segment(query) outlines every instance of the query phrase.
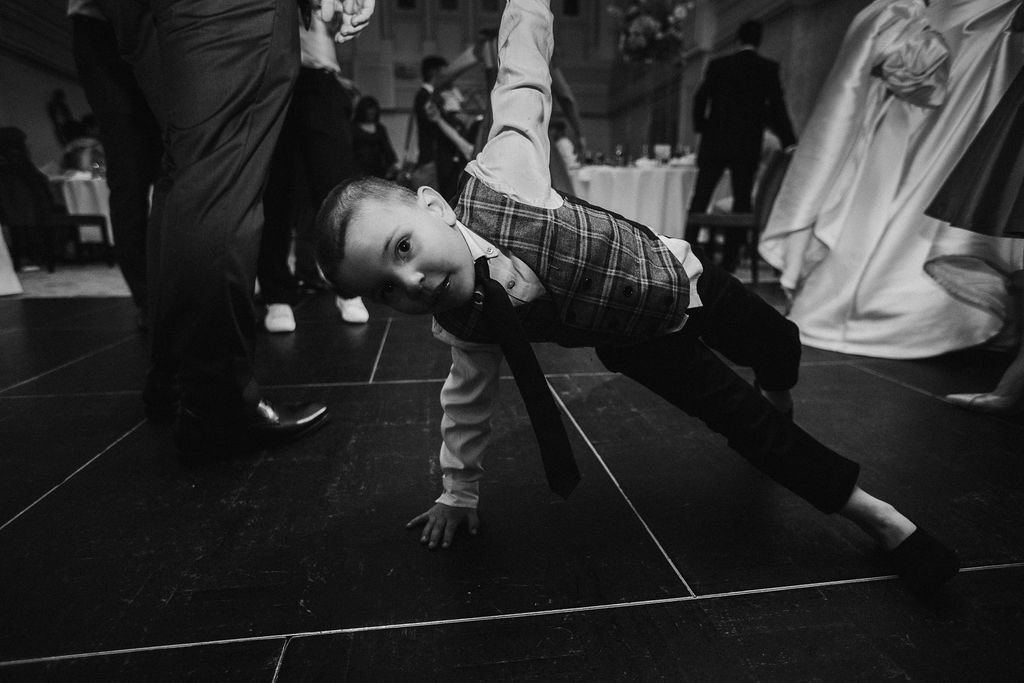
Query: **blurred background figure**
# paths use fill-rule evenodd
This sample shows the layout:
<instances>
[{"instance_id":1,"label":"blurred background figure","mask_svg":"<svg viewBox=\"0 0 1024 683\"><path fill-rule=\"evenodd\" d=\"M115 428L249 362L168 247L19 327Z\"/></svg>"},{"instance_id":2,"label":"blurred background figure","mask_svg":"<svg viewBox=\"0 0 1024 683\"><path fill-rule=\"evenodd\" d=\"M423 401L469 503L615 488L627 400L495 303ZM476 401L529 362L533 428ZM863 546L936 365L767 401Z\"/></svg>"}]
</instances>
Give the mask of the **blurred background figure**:
<instances>
[{"instance_id":1,"label":"blurred background figure","mask_svg":"<svg viewBox=\"0 0 1024 683\"><path fill-rule=\"evenodd\" d=\"M574 169L580 166L579 160L576 151L575 145L570 137L568 136L566 123L561 119L552 120L549 128L554 151L559 155L567 169Z\"/></svg>"},{"instance_id":2,"label":"blurred background figure","mask_svg":"<svg viewBox=\"0 0 1024 683\"><path fill-rule=\"evenodd\" d=\"M461 174L473 154L473 126L476 118L467 114L463 109L464 98L460 90L448 82L443 88L436 90L430 104L437 109L440 119L430 116L431 121L438 127L442 134L435 136L435 157L438 173L438 189L446 199L452 200L456 197ZM444 126L440 125L443 120Z\"/></svg>"},{"instance_id":3,"label":"blurred background figure","mask_svg":"<svg viewBox=\"0 0 1024 683\"><path fill-rule=\"evenodd\" d=\"M55 89L46 105L47 115L51 122L55 136L60 145L66 145L70 138L67 126L76 120L73 115L67 102L67 97L64 89Z\"/></svg>"},{"instance_id":4,"label":"blurred background figure","mask_svg":"<svg viewBox=\"0 0 1024 683\"><path fill-rule=\"evenodd\" d=\"M270 171L263 202L265 225L261 239L257 274L262 302L266 307L264 326L269 332L286 333L294 331L296 326L293 309L301 290L322 288L323 279L312 257L312 218L324 198L335 185L357 174L351 124L353 94L337 77L341 70L330 29L314 12L307 27L301 25L298 32L301 65L284 122L270 164ZM368 322L368 312L360 299L337 299L337 306L343 321L358 324ZM294 233L295 273L289 265Z\"/></svg>"},{"instance_id":5,"label":"blurred background figure","mask_svg":"<svg viewBox=\"0 0 1024 683\"><path fill-rule=\"evenodd\" d=\"M105 148L101 141L96 117L92 114L87 114L79 121L74 121L68 124L65 129L68 135L68 141L65 146L61 157L60 166L62 172L87 172L97 177L106 177L106 161Z\"/></svg>"},{"instance_id":6,"label":"blurred background figure","mask_svg":"<svg viewBox=\"0 0 1024 683\"><path fill-rule=\"evenodd\" d=\"M365 96L358 100L354 111L352 132L354 157L360 175L370 175L393 180L397 176L399 168L398 158L391 142L387 129L380 121L380 107L377 98Z\"/></svg>"},{"instance_id":7,"label":"blurred background figure","mask_svg":"<svg viewBox=\"0 0 1024 683\"><path fill-rule=\"evenodd\" d=\"M780 80L778 63L760 56L757 52L762 36L762 26L759 22L748 21L741 24L737 33L739 49L732 54L711 61L693 100L693 123L695 131L701 135L697 156L698 174L689 209L692 214L707 211L714 191L725 171L729 171L733 198L731 210L737 213L751 213L754 182L760 163L765 130L770 129L779 139L784 149L796 145L796 138L787 112ZM724 241L721 266L729 272L735 272L744 238L738 231L728 231ZM686 239L696 246L698 235L694 229L688 229Z\"/></svg>"},{"instance_id":8,"label":"blurred background figure","mask_svg":"<svg viewBox=\"0 0 1024 683\"><path fill-rule=\"evenodd\" d=\"M420 69L422 81L414 97L409 131L407 135L407 144L413 130L415 131L417 146L414 174L416 185L427 185L440 190L437 163L438 147L442 133L429 114L428 107L434 97L437 83L441 81L441 74L448 64L447 60L438 55L427 55L421 61Z\"/></svg>"}]
</instances>

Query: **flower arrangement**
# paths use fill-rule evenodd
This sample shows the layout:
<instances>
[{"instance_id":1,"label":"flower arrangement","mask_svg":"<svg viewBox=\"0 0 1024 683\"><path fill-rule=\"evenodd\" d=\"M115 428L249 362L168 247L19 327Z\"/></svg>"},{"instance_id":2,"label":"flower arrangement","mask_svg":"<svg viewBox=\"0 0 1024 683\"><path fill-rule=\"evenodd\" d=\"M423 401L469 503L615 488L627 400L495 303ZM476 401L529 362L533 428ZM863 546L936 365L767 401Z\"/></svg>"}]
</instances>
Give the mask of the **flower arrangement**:
<instances>
[{"instance_id":1,"label":"flower arrangement","mask_svg":"<svg viewBox=\"0 0 1024 683\"><path fill-rule=\"evenodd\" d=\"M624 60L641 62L668 61L678 57L684 38L684 25L688 16L695 10L695 0L630 0L624 9L619 5L609 6L609 13L618 18L621 25L618 48Z\"/></svg>"}]
</instances>

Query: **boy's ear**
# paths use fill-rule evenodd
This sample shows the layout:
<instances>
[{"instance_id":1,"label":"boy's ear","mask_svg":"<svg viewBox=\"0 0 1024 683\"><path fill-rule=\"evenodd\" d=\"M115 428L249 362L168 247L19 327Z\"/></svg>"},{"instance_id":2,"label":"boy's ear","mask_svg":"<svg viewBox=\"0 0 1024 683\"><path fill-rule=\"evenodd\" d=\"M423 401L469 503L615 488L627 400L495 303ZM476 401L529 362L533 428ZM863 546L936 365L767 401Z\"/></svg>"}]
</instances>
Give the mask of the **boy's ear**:
<instances>
[{"instance_id":1,"label":"boy's ear","mask_svg":"<svg viewBox=\"0 0 1024 683\"><path fill-rule=\"evenodd\" d=\"M453 227L456 225L456 219L454 211L446 200L434 189L428 186L421 186L417 192L417 200L420 205L429 210L438 213L444 221L444 222Z\"/></svg>"}]
</instances>

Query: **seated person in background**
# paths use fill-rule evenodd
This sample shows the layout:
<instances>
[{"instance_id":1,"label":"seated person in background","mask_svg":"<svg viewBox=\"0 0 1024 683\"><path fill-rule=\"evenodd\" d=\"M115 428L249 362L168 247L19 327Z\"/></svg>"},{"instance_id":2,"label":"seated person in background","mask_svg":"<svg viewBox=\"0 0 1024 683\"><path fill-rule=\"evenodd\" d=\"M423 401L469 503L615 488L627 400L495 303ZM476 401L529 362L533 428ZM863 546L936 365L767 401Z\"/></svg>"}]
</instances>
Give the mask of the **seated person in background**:
<instances>
[{"instance_id":1,"label":"seated person in background","mask_svg":"<svg viewBox=\"0 0 1024 683\"><path fill-rule=\"evenodd\" d=\"M353 120L353 150L355 161L361 175L368 175L391 179L396 178L399 168L398 159L390 140L386 127L380 123L380 109L378 99L366 95L360 99L355 108Z\"/></svg>"},{"instance_id":2,"label":"seated person in background","mask_svg":"<svg viewBox=\"0 0 1024 683\"><path fill-rule=\"evenodd\" d=\"M69 136L69 141L63 151L61 162L61 169L64 173L79 171L101 175L105 175L105 156L103 147L99 140L94 115L88 114L80 121L73 121L67 124L65 129Z\"/></svg>"},{"instance_id":3,"label":"seated person in background","mask_svg":"<svg viewBox=\"0 0 1024 683\"><path fill-rule=\"evenodd\" d=\"M553 18L547 0L509 0L501 24L499 73L492 94L494 121L488 143L467 168L458 202L454 208L435 190L423 186L416 192L386 181L367 177L337 186L329 195L318 213L318 255L324 275L343 293L368 297L405 313L434 315L434 335L451 346L453 363L441 392L443 493L429 510L409 521L408 527L424 526L419 539L430 548L450 546L457 529L465 523L472 535L478 532L477 504L504 346L522 392L529 378L512 364L524 359L508 341L518 331L492 322L505 311L531 340L592 347L608 369L625 374L706 423L757 468L826 513L839 513L869 533L887 552L900 574L915 591L930 592L958 573L958 557L889 504L870 495L858 486L859 465L821 444L792 422L789 390L796 382L801 348L796 327L722 269L698 262L686 241L656 235L638 223L555 192L550 186L547 127L553 102L548 64L553 44ZM753 369L758 388L749 385L712 351ZM579 476L570 471L566 477L552 476L552 487L566 496ZM540 440L551 435L536 426L546 419L527 402ZM561 456L564 467L567 453L542 448L542 454ZM563 429L556 414L550 430Z\"/></svg>"}]
</instances>

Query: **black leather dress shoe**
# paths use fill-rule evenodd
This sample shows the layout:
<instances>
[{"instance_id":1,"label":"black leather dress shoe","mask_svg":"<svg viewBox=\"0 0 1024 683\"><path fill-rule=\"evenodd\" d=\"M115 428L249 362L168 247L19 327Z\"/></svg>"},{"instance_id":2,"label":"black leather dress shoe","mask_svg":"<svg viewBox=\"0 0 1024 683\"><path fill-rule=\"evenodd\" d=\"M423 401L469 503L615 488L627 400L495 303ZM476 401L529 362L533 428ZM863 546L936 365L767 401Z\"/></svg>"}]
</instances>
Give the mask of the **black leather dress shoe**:
<instances>
[{"instance_id":1,"label":"black leather dress shoe","mask_svg":"<svg viewBox=\"0 0 1024 683\"><path fill-rule=\"evenodd\" d=\"M173 440L184 460L234 456L282 444L301 438L324 424L327 416L327 407L319 403L286 404L276 409L267 400L262 400L245 415L237 419L228 420L205 417L185 407L181 407L173 427Z\"/></svg>"},{"instance_id":2,"label":"black leather dress shoe","mask_svg":"<svg viewBox=\"0 0 1024 683\"><path fill-rule=\"evenodd\" d=\"M944 583L951 579L960 571L960 560L956 553L919 527L908 537L888 553L899 575L913 592L923 596L931 595Z\"/></svg>"}]
</instances>

